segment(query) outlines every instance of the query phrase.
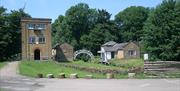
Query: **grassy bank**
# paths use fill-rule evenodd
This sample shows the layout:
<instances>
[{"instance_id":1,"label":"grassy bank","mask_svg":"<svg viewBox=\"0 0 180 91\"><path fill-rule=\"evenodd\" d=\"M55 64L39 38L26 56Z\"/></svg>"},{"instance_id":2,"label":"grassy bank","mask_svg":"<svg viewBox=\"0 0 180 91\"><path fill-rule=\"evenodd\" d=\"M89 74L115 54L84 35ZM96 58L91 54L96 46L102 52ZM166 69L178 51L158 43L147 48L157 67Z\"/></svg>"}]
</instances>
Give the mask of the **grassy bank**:
<instances>
[{"instance_id":1,"label":"grassy bank","mask_svg":"<svg viewBox=\"0 0 180 91\"><path fill-rule=\"evenodd\" d=\"M69 75L73 73L77 73L80 78L84 78L87 75L93 75L94 78L99 78L101 79L106 78L106 74L101 72L97 72L97 71L92 72L92 70L97 69L101 71L103 70L116 69L125 70L130 69L136 67L143 67L143 60L139 59L131 59L127 60L112 60L110 65L105 65L92 62L75 61L73 62L62 62L46 61L21 61L20 66L19 64L20 74L32 77L36 77L38 75L36 74L42 73L44 76L48 74L54 74L57 78L59 73L65 73L67 78ZM146 78L150 78L157 75L149 74L145 74L142 72L138 72L135 77L135 78L142 79ZM129 78L128 77L128 73L126 72L124 73L119 73L115 74L115 79ZM178 78L180 77L179 73L173 74L168 72L168 73L162 75L162 78L165 77L169 76L173 78ZM89 68L88 70L86 69Z\"/></svg>"},{"instance_id":2,"label":"grassy bank","mask_svg":"<svg viewBox=\"0 0 180 91\"><path fill-rule=\"evenodd\" d=\"M92 73L78 70L76 69L68 68L60 66L54 62L50 61L42 62L44 61L39 62L41 61L22 61L19 66L20 72L20 74L26 75L27 76L36 77L38 73L42 73L43 75L50 74L54 74L55 76L56 77L57 77L59 73L65 73L67 76L68 78L70 74L74 73L78 73L78 76L81 78L85 76L86 75L91 74L96 78L105 78L105 75L101 74Z\"/></svg>"},{"instance_id":3,"label":"grassy bank","mask_svg":"<svg viewBox=\"0 0 180 91\"><path fill-rule=\"evenodd\" d=\"M0 69L6 65L8 63L4 62L0 62Z\"/></svg>"},{"instance_id":4,"label":"grassy bank","mask_svg":"<svg viewBox=\"0 0 180 91\"><path fill-rule=\"evenodd\" d=\"M143 59L138 59L140 58L136 59L114 59L110 61L110 65L123 68L125 69L136 68L143 68L144 63Z\"/></svg>"},{"instance_id":5,"label":"grassy bank","mask_svg":"<svg viewBox=\"0 0 180 91\"><path fill-rule=\"evenodd\" d=\"M106 78L106 74L96 73L89 72L80 70L67 67L62 66L61 67L59 63L56 63L52 61L21 61L20 66L19 64L20 74L32 77L36 77L38 73L42 73L43 75L50 74L54 74L56 78L57 77L59 73L65 73L68 78L69 76L69 75L73 73L77 73L80 78L84 78L87 75L93 75L94 78ZM115 78L119 79L122 78L127 78L127 73L123 73L125 74L115 74ZM98 66L101 65L103 67L108 67L110 66L106 66L104 65L99 64L94 66L100 67ZM84 63L80 63L79 66L80 64L86 66L88 65L88 64ZM91 66L90 65L92 65L93 64L89 64L89 65L89 67L93 67ZM71 63L74 64L78 64L76 61L75 63ZM71 64L70 62L69 64Z\"/></svg>"},{"instance_id":6,"label":"grassy bank","mask_svg":"<svg viewBox=\"0 0 180 91\"><path fill-rule=\"evenodd\" d=\"M91 68L93 67L99 69L118 69L127 70L133 68L139 68L137 67L143 68L144 63L142 59L116 59L110 60L110 64L108 65L104 65L100 63L98 63L100 59L99 59L97 63L97 59L96 59L94 60L93 60L89 62L83 62L82 60L69 62L63 63L64 64L68 64L77 65L83 67L91 67ZM59 63L61 63L60 61Z\"/></svg>"}]
</instances>

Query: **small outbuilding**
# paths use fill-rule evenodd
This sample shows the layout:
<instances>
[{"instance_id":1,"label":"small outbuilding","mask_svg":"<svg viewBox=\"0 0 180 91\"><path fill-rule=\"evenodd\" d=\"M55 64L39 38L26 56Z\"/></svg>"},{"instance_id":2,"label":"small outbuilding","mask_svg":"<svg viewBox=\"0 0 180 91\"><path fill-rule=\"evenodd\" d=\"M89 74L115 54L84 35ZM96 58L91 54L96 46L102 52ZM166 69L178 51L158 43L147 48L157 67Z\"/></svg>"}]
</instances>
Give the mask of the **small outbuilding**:
<instances>
[{"instance_id":1,"label":"small outbuilding","mask_svg":"<svg viewBox=\"0 0 180 91\"><path fill-rule=\"evenodd\" d=\"M136 42L131 42L121 43L117 43L113 41L110 41L106 43L101 46L101 51L99 51L97 52L101 54L102 63L103 62L107 62L111 59L115 58L118 59L135 58L139 58L140 56L140 48L138 43Z\"/></svg>"},{"instance_id":2,"label":"small outbuilding","mask_svg":"<svg viewBox=\"0 0 180 91\"><path fill-rule=\"evenodd\" d=\"M52 52L53 58L57 61L62 61L73 60L74 50L73 51L73 46L71 46L71 45L67 43L62 43L64 44L56 44L55 47L54 46Z\"/></svg>"}]
</instances>

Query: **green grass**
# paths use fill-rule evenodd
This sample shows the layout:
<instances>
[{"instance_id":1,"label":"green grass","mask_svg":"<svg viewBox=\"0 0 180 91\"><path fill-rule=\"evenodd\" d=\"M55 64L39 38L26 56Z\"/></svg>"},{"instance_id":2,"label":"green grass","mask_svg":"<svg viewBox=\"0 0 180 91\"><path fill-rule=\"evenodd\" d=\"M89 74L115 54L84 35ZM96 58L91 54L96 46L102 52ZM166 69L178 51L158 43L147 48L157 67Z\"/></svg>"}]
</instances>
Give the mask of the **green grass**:
<instances>
[{"instance_id":1,"label":"green grass","mask_svg":"<svg viewBox=\"0 0 180 91\"><path fill-rule=\"evenodd\" d=\"M20 74L32 77L36 77L38 73L42 73L43 75L50 74L54 74L55 76L56 77L57 77L59 73L65 73L68 78L69 76L69 75L73 73L77 73L80 78L85 77L85 76L90 74L94 76L96 78L105 78L105 74L100 74L92 73L84 71L82 71L75 69L64 67L60 66L54 62L50 61L42 62L44 61L22 61L19 66L20 72Z\"/></svg>"},{"instance_id":2,"label":"green grass","mask_svg":"<svg viewBox=\"0 0 180 91\"><path fill-rule=\"evenodd\" d=\"M143 59L114 59L110 61L110 63L112 66L121 67L125 69L135 68L139 68L137 67L142 68L143 68L144 63Z\"/></svg>"},{"instance_id":3,"label":"green grass","mask_svg":"<svg viewBox=\"0 0 180 91\"><path fill-rule=\"evenodd\" d=\"M0 62L0 69L6 65L8 63L4 62Z\"/></svg>"},{"instance_id":4,"label":"green grass","mask_svg":"<svg viewBox=\"0 0 180 91\"><path fill-rule=\"evenodd\" d=\"M86 62L84 62L80 60L78 61L74 61L67 63L62 63L63 64L68 64L77 65L81 67L93 68L100 69L124 69L121 67L117 67L109 65L105 65L100 63ZM60 63L60 64L61 64L61 63Z\"/></svg>"},{"instance_id":5,"label":"green grass","mask_svg":"<svg viewBox=\"0 0 180 91\"><path fill-rule=\"evenodd\" d=\"M110 65L106 65L95 62L93 62L98 60L96 59L94 60L93 60L90 62L85 62L81 60L77 61L73 61L65 63L63 64L70 64L77 65L81 67L93 67L99 69L121 69L126 70L132 68L138 67L142 68L144 64L143 60L141 59L119 59L121 60L117 59L110 60Z\"/></svg>"},{"instance_id":6,"label":"green grass","mask_svg":"<svg viewBox=\"0 0 180 91\"><path fill-rule=\"evenodd\" d=\"M69 67L62 66L61 64L70 64L77 65L83 67L87 67L92 68L92 67L100 69L110 69L108 68L114 69L118 69L116 68L122 69L126 69L134 67L143 67L143 61L140 59L131 59L127 60L116 60L110 61L115 63L112 63L117 65L108 65L110 66L95 63L91 62L89 63L81 61L69 62L62 62L58 63L53 61L21 61L20 65L19 66L20 74L32 77L36 77L38 75L36 74L42 73L45 77L48 74L54 74L57 78L59 73L65 73L68 78L70 74L77 73L80 78L84 78L87 75L93 75L93 77L99 79L99 78L102 79L106 78L106 74L98 73L92 73L87 71L83 71L78 69L76 69ZM151 76L152 75L145 74L142 72L136 74L135 78L139 79L143 79L150 78L147 76ZM120 74L115 74L115 79L121 79L128 78L128 73L124 73ZM180 76L180 74L174 73L166 73L165 76L169 76L171 79L171 75L174 78L179 78Z\"/></svg>"},{"instance_id":7,"label":"green grass","mask_svg":"<svg viewBox=\"0 0 180 91\"><path fill-rule=\"evenodd\" d=\"M180 78L180 72L168 72L170 73L165 73L165 75L173 78Z\"/></svg>"},{"instance_id":8,"label":"green grass","mask_svg":"<svg viewBox=\"0 0 180 91\"><path fill-rule=\"evenodd\" d=\"M106 78L106 74L97 73L93 73L85 71L83 71L76 69L66 67L62 66L59 65L59 64L52 61L21 61L20 65L19 66L20 74L32 77L36 77L38 73L42 73L44 76L48 74L54 74L56 78L57 76L58 78L58 74L61 73L65 73L67 78L68 76L69 78L69 75L73 73L77 73L80 78L84 78L87 75L93 75L93 77L98 79L101 78L99 79L104 79ZM123 73L125 74L116 74L114 75L116 79L128 78L127 75L127 73ZM77 62L74 63L77 64ZM84 64L88 65L85 63L84 63ZM98 66L100 65L95 65ZM104 66L106 67L105 64Z\"/></svg>"},{"instance_id":9,"label":"green grass","mask_svg":"<svg viewBox=\"0 0 180 91\"><path fill-rule=\"evenodd\" d=\"M5 90L1 88L0 87L0 91L7 91Z\"/></svg>"},{"instance_id":10,"label":"green grass","mask_svg":"<svg viewBox=\"0 0 180 91\"><path fill-rule=\"evenodd\" d=\"M92 62L75 61L71 62L63 62L57 63L53 61L21 61L20 65L19 66L20 74L32 77L36 77L38 75L36 74L42 73L44 76L48 74L54 74L56 78L57 77L59 73L65 73L68 78L70 74L74 73L78 73L78 75L80 78L84 78L87 75L93 75L94 78L106 78L106 74L98 73L93 73L85 71L83 71L81 70L68 67L61 66L60 64L79 65L77 66L90 68L103 69L120 69L118 70L124 69L123 67L108 65L99 64L95 62L91 61ZM127 75L127 73L122 73L124 74L115 74L115 78L119 79L124 78L128 78ZM134 64L134 61L130 61L127 63L133 62ZM125 66L125 63L124 64Z\"/></svg>"}]
</instances>

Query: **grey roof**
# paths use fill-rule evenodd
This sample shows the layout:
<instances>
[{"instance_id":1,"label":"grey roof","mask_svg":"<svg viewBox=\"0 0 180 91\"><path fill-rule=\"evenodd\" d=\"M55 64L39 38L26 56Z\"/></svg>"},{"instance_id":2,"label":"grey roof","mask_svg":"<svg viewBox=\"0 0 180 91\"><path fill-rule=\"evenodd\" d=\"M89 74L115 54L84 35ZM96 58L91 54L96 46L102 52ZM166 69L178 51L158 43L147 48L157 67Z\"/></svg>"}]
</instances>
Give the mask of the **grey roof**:
<instances>
[{"instance_id":1,"label":"grey roof","mask_svg":"<svg viewBox=\"0 0 180 91\"><path fill-rule=\"evenodd\" d=\"M51 48L53 49L57 49L55 48L61 44L58 43L56 44Z\"/></svg>"},{"instance_id":2,"label":"grey roof","mask_svg":"<svg viewBox=\"0 0 180 91\"><path fill-rule=\"evenodd\" d=\"M130 43L120 43L113 46L114 47L117 49L122 49L128 44Z\"/></svg>"},{"instance_id":3,"label":"grey roof","mask_svg":"<svg viewBox=\"0 0 180 91\"><path fill-rule=\"evenodd\" d=\"M110 42L107 42L101 46L114 46L116 43L117 45L117 43L113 41L108 41Z\"/></svg>"},{"instance_id":4,"label":"grey roof","mask_svg":"<svg viewBox=\"0 0 180 91\"><path fill-rule=\"evenodd\" d=\"M105 51L112 52L112 51L116 51L116 48L112 47L103 47Z\"/></svg>"},{"instance_id":5,"label":"grey roof","mask_svg":"<svg viewBox=\"0 0 180 91\"><path fill-rule=\"evenodd\" d=\"M67 43L61 43L63 44L58 43L52 47L52 49L56 49L57 47L65 44L71 46L72 48L74 47Z\"/></svg>"},{"instance_id":6,"label":"grey roof","mask_svg":"<svg viewBox=\"0 0 180 91\"><path fill-rule=\"evenodd\" d=\"M118 43L114 42L114 43L110 41L110 42L108 42L101 46L103 47L105 51L116 51L122 49L128 44L130 43ZM108 44L110 43L111 45ZM108 45L105 45L106 44Z\"/></svg>"}]
</instances>

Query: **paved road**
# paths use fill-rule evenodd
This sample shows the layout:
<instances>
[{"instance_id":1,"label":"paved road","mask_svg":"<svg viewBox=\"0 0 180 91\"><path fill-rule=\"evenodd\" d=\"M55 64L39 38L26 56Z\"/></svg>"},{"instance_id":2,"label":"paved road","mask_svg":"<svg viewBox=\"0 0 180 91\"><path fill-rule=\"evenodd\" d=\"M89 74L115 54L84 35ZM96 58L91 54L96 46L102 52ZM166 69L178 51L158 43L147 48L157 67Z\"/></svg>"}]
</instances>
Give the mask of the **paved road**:
<instances>
[{"instance_id":1,"label":"paved road","mask_svg":"<svg viewBox=\"0 0 180 91\"><path fill-rule=\"evenodd\" d=\"M91 80L83 79L71 80L73 79L60 79L62 80L57 79L48 80L48 81L44 83L42 83L45 87L38 89L34 90L37 91L50 91L48 90L55 91L180 91L180 79L145 79L139 80L141 79L121 79L119 80L115 79L111 80L103 79L100 80L96 79ZM51 82L48 82L49 80Z\"/></svg>"},{"instance_id":2,"label":"paved road","mask_svg":"<svg viewBox=\"0 0 180 91\"><path fill-rule=\"evenodd\" d=\"M2 69L0 71L0 88L2 88L6 90L7 91L180 91L180 79L118 79L120 80L114 79L110 80L106 79L45 79L47 78L39 79L35 79L27 77L22 76L17 74L18 72L17 68L18 62L12 62L10 63Z\"/></svg>"},{"instance_id":3,"label":"paved road","mask_svg":"<svg viewBox=\"0 0 180 91\"><path fill-rule=\"evenodd\" d=\"M38 84L38 80L37 82L36 79L31 78L19 75L18 72L18 63L20 62L16 61L15 62L11 62L9 63L4 67L0 70L0 88L5 89L5 91L32 91L38 88L39 87L40 87L42 86Z\"/></svg>"}]
</instances>

